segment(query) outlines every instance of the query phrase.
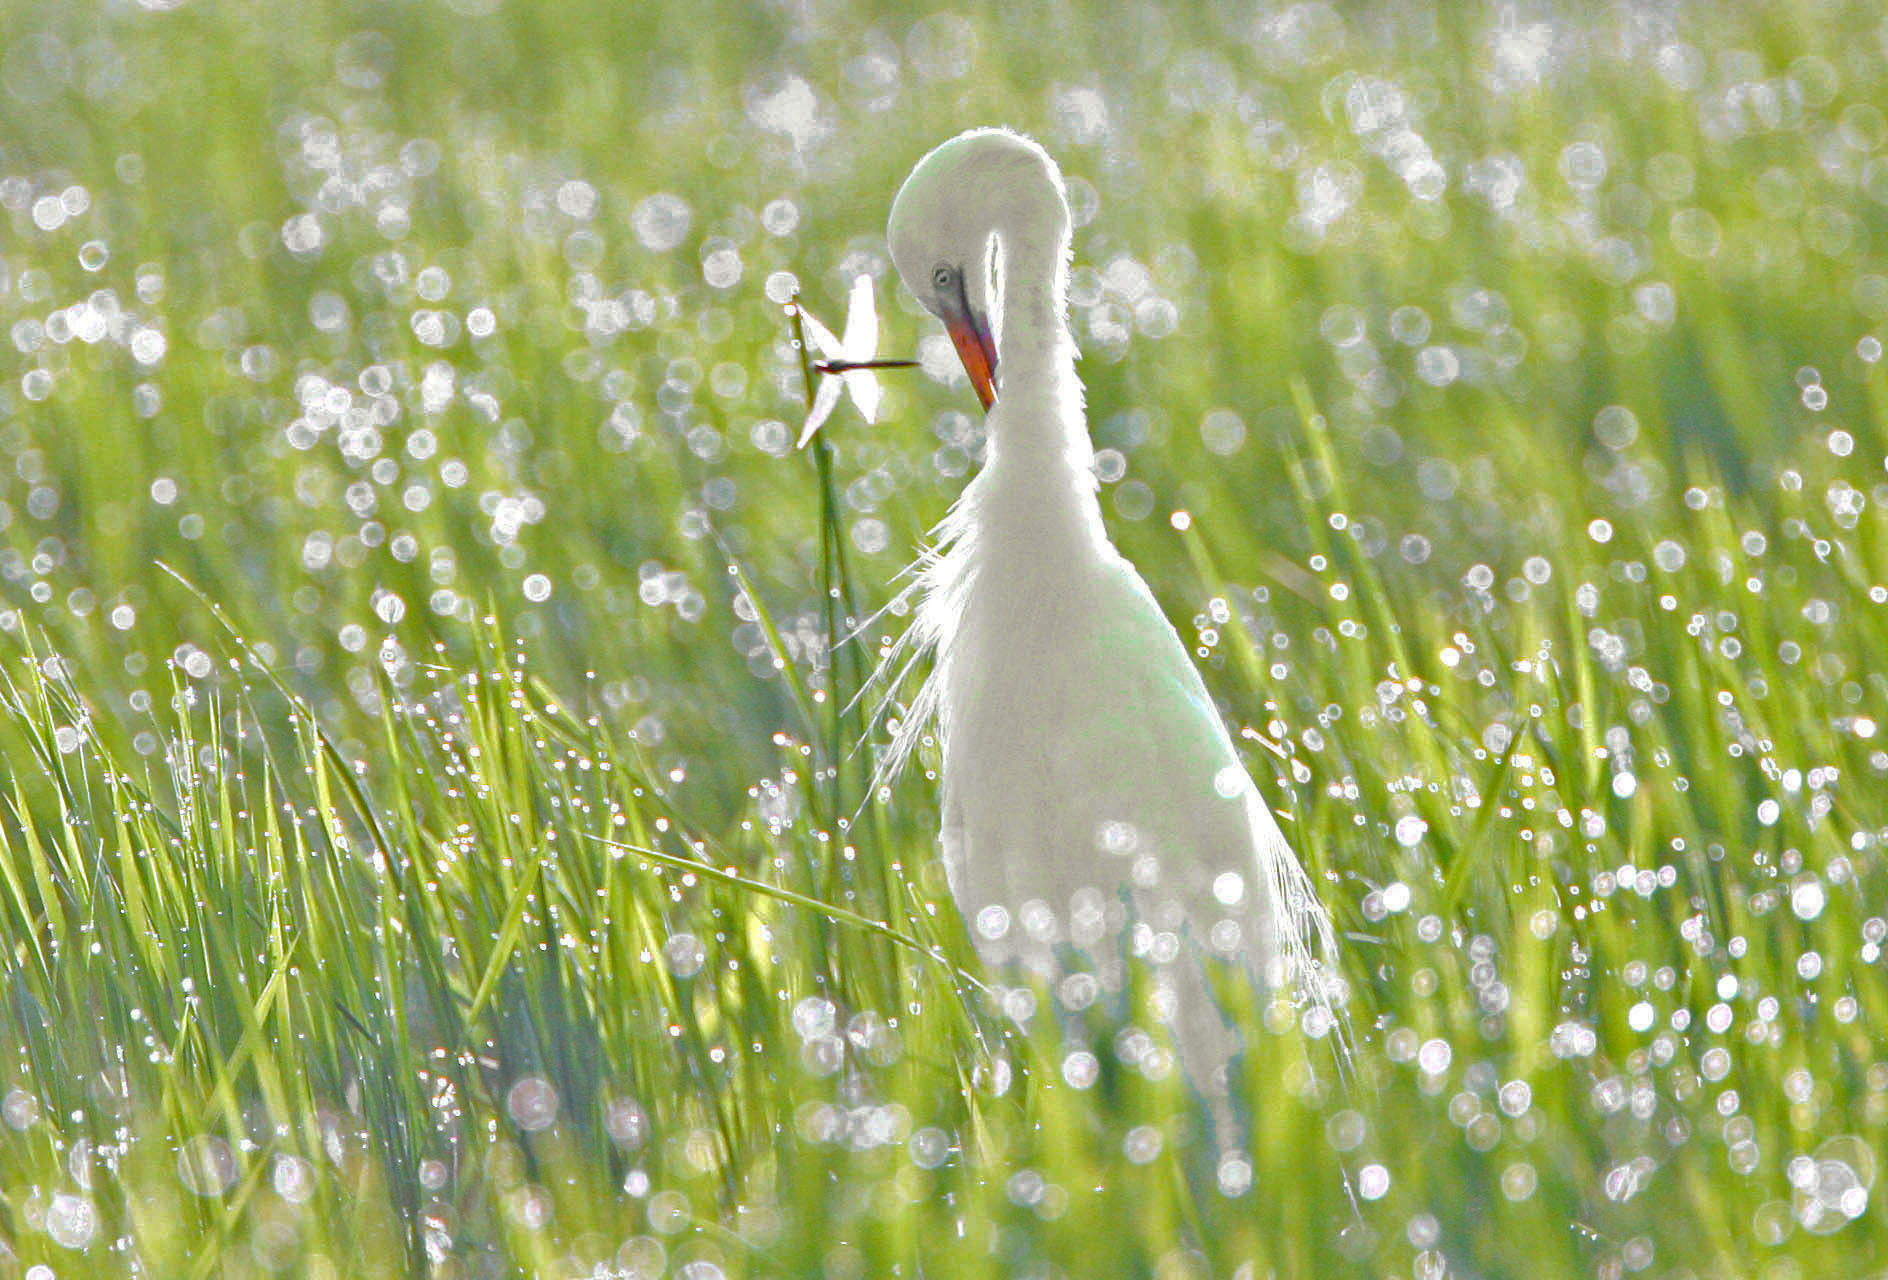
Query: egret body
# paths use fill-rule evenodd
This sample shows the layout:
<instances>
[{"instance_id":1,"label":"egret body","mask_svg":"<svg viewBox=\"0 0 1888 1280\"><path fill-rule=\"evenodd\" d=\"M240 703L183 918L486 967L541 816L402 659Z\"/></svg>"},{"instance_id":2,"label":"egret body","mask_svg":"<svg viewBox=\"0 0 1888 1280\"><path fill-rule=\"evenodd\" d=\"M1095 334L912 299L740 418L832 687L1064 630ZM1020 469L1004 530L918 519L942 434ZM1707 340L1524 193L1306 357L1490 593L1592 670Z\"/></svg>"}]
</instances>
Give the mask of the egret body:
<instances>
[{"instance_id":1,"label":"egret body","mask_svg":"<svg viewBox=\"0 0 1888 1280\"><path fill-rule=\"evenodd\" d=\"M911 640L934 653L933 667L893 745L900 761L934 713L942 752L942 853L950 887L984 958L1058 975L1077 954L1112 988L1130 955L1155 964L1158 994L1185 1072L1210 1096L1237 1042L1212 1001L1201 967L1230 962L1268 986L1310 976L1330 934L1313 890L1246 769L1187 651L1138 572L1113 546L1103 526L1075 347L1065 316L1072 224L1058 166L1037 143L1006 130L979 129L946 141L919 162L893 201L887 236L898 273L917 299L944 322L987 413L987 459L939 527L937 544L921 563Z\"/></svg>"}]
</instances>

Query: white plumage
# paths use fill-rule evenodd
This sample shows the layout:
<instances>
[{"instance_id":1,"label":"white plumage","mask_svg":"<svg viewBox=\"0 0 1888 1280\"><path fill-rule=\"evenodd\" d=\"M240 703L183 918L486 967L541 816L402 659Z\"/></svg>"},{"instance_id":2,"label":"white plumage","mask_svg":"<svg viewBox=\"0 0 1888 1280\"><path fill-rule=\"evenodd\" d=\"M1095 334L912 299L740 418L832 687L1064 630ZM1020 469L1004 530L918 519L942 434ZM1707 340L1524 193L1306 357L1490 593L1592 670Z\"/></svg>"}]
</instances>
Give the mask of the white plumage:
<instances>
[{"instance_id":1,"label":"white plumage","mask_svg":"<svg viewBox=\"0 0 1888 1280\"><path fill-rule=\"evenodd\" d=\"M1237 1041L1215 1009L1201 969L1215 958L1237 964L1267 986L1305 979L1319 996L1316 957L1329 949L1329 928L1312 888L1244 767L1188 653L1138 572L1115 550L1104 529L1065 299L1072 229L1059 168L1039 145L1007 130L965 132L923 157L895 198L887 231L894 261L910 292L945 322L988 413L988 457L945 519L916 579L920 600L908 641L934 655L933 667L893 744L892 761L902 761L933 713L942 747L943 855L951 890L987 962L1016 961L1053 976L1077 953L1113 988L1129 954L1151 960L1183 1069L1210 1096Z\"/></svg>"}]
</instances>

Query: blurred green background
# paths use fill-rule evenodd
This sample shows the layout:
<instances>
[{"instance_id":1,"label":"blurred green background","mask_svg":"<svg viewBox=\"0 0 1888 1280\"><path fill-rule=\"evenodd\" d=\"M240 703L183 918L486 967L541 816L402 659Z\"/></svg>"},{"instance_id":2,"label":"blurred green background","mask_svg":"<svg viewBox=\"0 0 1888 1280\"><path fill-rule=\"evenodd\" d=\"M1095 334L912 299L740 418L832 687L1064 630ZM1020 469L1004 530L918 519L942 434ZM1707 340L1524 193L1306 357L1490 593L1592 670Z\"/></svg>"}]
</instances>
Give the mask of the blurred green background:
<instances>
[{"instance_id":1,"label":"blurred green background","mask_svg":"<svg viewBox=\"0 0 1888 1280\"><path fill-rule=\"evenodd\" d=\"M906 7L827 3L7 3L0 17L0 641L7 651L0 901L0 1274L875 1275L1862 1275L1888 1247L1877 1181L1888 1102L1881 977L1888 581L1882 328L1888 321L1888 22L1869 4L1592 6L1374 4ZM1253 1031L1240 1085L1254 1132L1242 1165L1215 1162L1192 1095L1135 1021L1043 1011L1019 1024L960 970L975 970L934 861L931 777L914 768L849 832L878 733L832 713L901 622L890 613L830 661L822 573L861 614L879 606L981 456L982 425L941 334L889 271L882 226L895 185L930 145L986 122L1027 130L1061 159L1077 221L1072 307L1110 529L1180 625L1339 924L1351 997L1347 1064L1283 1002L1229 991ZM922 354L870 428L842 407L823 464L793 450L806 392L780 305L795 290L832 325L858 272L876 276L888 354Z\"/></svg>"}]
</instances>

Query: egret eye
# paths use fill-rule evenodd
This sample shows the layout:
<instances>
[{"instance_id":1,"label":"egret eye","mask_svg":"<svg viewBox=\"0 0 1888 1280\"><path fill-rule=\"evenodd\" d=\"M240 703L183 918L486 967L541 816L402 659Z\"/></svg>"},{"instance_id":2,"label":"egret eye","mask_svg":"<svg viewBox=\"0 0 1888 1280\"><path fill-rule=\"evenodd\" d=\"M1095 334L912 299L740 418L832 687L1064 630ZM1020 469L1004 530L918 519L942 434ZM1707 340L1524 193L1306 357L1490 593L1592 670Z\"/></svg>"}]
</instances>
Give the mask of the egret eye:
<instances>
[{"instance_id":1,"label":"egret eye","mask_svg":"<svg viewBox=\"0 0 1888 1280\"><path fill-rule=\"evenodd\" d=\"M932 282L934 287L940 290L950 287L954 279L954 272L948 265L938 265L932 273Z\"/></svg>"}]
</instances>

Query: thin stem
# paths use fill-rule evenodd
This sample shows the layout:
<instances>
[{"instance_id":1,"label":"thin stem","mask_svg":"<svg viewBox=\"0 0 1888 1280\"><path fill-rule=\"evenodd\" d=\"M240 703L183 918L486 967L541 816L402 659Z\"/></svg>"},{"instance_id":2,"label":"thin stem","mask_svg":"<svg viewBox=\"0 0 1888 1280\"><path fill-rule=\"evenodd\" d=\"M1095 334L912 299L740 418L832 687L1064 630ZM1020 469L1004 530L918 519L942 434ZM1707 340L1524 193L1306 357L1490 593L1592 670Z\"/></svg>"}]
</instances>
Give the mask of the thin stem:
<instances>
[{"instance_id":1,"label":"thin stem","mask_svg":"<svg viewBox=\"0 0 1888 1280\"><path fill-rule=\"evenodd\" d=\"M814 362L811 367L817 373L831 375L864 369L914 368L920 367L921 361L909 359L887 359L856 361L841 359L825 360Z\"/></svg>"},{"instance_id":2,"label":"thin stem","mask_svg":"<svg viewBox=\"0 0 1888 1280\"><path fill-rule=\"evenodd\" d=\"M878 935L905 949L941 965L955 981L962 982L981 992L989 993L991 989L980 977L953 963L941 945L925 942L895 928L885 921L874 919L828 901L824 901L693 858L672 854L646 846L615 840L592 833L585 834L596 843L646 858L653 862L807 909L832 921Z\"/></svg>"},{"instance_id":3,"label":"thin stem","mask_svg":"<svg viewBox=\"0 0 1888 1280\"><path fill-rule=\"evenodd\" d=\"M830 586L830 559L825 496L829 489L825 478L830 466L830 446L822 435L817 440L815 454L820 466L822 499L822 525L818 576L827 635L828 697L833 698L832 657L835 646L835 624ZM816 394L816 379L805 334L797 292L786 306L795 348L801 366L807 406L810 413ZM816 775L808 793L816 822L837 834L838 818L845 810L836 804L822 813L822 792ZM816 916L821 953L826 957L829 973L836 958L826 920ZM837 776L839 727L835 716L826 754ZM821 892L830 892L832 869L839 850L832 848L828 853ZM814 882L813 868L809 867L809 888Z\"/></svg>"}]
</instances>

